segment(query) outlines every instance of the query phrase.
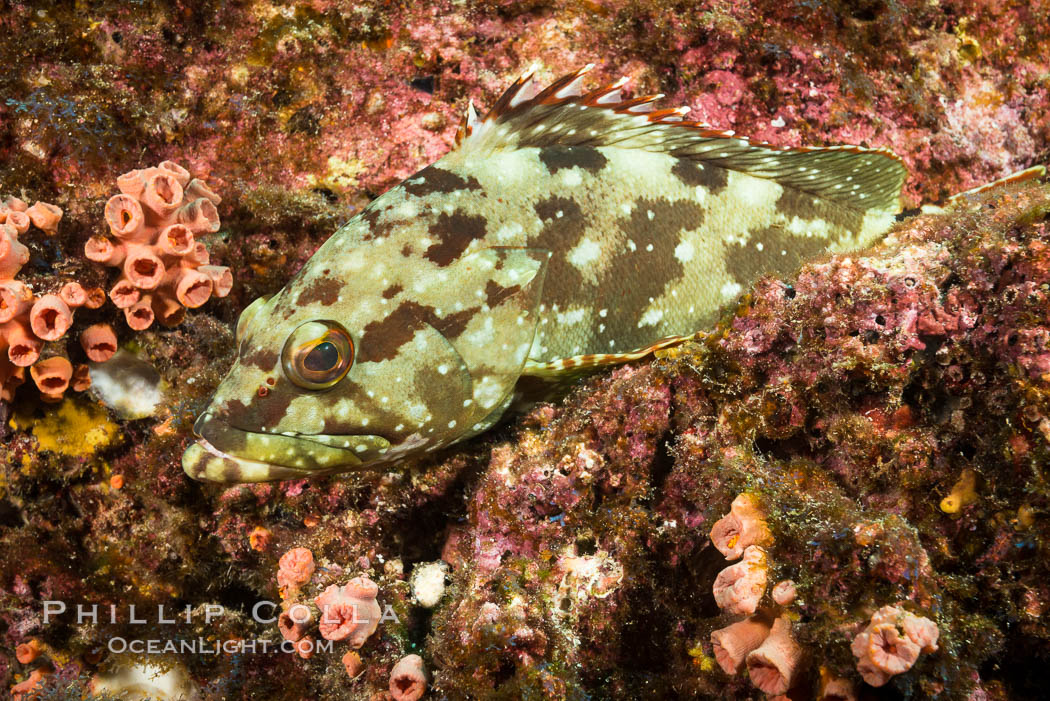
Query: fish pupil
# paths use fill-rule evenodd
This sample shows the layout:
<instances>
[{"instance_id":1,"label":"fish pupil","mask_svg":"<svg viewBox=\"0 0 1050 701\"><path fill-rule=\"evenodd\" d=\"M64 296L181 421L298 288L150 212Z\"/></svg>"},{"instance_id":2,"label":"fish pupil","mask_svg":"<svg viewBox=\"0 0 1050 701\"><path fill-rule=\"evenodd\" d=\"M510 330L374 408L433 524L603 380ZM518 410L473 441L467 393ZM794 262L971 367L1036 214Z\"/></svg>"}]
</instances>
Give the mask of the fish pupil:
<instances>
[{"instance_id":1,"label":"fish pupil","mask_svg":"<svg viewBox=\"0 0 1050 701\"><path fill-rule=\"evenodd\" d=\"M309 352L303 362L306 369L312 372L323 372L328 371L335 367L339 361L339 352L335 345L330 342L326 341L319 344Z\"/></svg>"}]
</instances>

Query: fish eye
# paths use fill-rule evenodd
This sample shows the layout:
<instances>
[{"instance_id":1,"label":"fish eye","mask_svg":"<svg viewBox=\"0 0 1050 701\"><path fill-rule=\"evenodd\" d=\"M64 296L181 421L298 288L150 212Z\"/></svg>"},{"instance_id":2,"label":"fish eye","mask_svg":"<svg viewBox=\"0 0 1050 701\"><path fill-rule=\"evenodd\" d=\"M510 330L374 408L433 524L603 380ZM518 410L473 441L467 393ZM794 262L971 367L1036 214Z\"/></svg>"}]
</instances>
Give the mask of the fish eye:
<instances>
[{"instance_id":1,"label":"fish eye","mask_svg":"<svg viewBox=\"0 0 1050 701\"><path fill-rule=\"evenodd\" d=\"M319 390L332 387L346 375L353 363L354 355L354 344L349 334L339 323L328 320L314 320L303 323L295 329L285 342L282 352L282 366L287 377L295 384L306 389Z\"/></svg>"}]
</instances>

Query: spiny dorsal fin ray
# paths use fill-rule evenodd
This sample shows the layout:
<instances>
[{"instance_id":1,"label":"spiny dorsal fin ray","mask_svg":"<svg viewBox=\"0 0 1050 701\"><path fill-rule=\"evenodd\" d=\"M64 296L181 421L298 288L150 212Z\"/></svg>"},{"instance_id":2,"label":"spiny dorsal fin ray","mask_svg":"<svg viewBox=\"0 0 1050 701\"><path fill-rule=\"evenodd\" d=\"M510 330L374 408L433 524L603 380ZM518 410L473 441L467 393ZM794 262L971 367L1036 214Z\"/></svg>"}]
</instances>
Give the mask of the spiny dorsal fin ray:
<instances>
[{"instance_id":1,"label":"spiny dorsal fin ray","mask_svg":"<svg viewBox=\"0 0 1050 701\"><path fill-rule=\"evenodd\" d=\"M648 95L624 101L621 94L625 78L584 94L579 87L590 65L557 80L545 89L537 89L533 71L514 82L480 121L462 122L456 142L461 149L481 152L511 148L562 146L608 146L655 151L763 178L857 210L900 211L899 195L907 173L902 161L889 150L849 146L815 147L780 147L735 136L733 131L719 130L701 122L684 120L685 108L655 110L653 104L661 95Z\"/></svg>"}]
</instances>

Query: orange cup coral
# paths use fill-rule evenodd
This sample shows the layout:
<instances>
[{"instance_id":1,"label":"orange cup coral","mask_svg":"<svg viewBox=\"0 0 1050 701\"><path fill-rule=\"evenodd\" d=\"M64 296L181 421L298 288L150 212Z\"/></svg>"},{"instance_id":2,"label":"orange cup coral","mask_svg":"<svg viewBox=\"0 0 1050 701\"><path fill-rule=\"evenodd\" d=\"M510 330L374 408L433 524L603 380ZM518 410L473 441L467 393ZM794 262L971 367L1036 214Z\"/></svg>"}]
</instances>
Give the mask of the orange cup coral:
<instances>
[{"instance_id":1,"label":"orange cup coral","mask_svg":"<svg viewBox=\"0 0 1050 701\"><path fill-rule=\"evenodd\" d=\"M90 260L122 269L122 275L110 290L110 299L123 311L129 327L136 330L148 329L156 320L167 326L178 325L184 317L184 309L200 307L212 296L225 297L232 288L232 275L227 267L210 265L208 249L195 237L217 231L220 224L216 207L222 200L202 181L192 178L187 170L168 160L155 167L131 171L120 176L116 181L122 194L113 196L106 204L104 217L114 239L98 236L92 237L85 245L85 254Z\"/></svg>"},{"instance_id":2,"label":"orange cup coral","mask_svg":"<svg viewBox=\"0 0 1050 701\"><path fill-rule=\"evenodd\" d=\"M24 382L27 368L46 401L59 401L68 387L80 392L91 385L85 365L74 366L58 347L45 351L45 343L59 341L71 329L75 310L81 307L97 308L105 301L101 289L86 289L77 282L68 281L56 291L37 296L27 284L15 278L29 259L29 249L19 239L32 225L51 235L56 230L62 215L62 209L48 203L38 202L31 207L16 198L8 198L0 208L0 355L0 400L11 400L17 387ZM100 348L95 356L106 360L116 349L115 336L111 351Z\"/></svg>"},{"instance_id":3,"label":"orange cup coral","mask_svg":"<svg viewBox=\"0 0 1050 701\"><path fill-rule=\"evenodd\" d=\"M730 613L748 615L753 614L766 589L768 565L766 553L762 548L752 545L745 550L741 561L724 569L717 575L713 587L713 592L717 606Z\"/></svg>"},{"instance_id":4,"label":"orange cup coral","mask_svg":"<svg viewBox=\"0 0 1050 701\"><path fill-rule=\"evenodd\" d=\"M353 648L360 648L368 638L377 629L381 615L381 610L376 598L379 586L366 577L361 576L353 579L344 586L330 585L315 601L321 613L319 628L321 634L325 639L337 641L347 639Z\"/></svg>"},{"instance_id":5,"label":"orange cup coral","mask_svg":"<svg viewBox=\"0 0 1050 701\"><path fill-rule=\"evenodd\" d=\"M857 660L857 669L866 683L876 687L883 686L892 677L907 671L914 665L921 653L936 652L939 631L935 623L929 619L912 614L896 606L884 606L873 614L867 627L854 638L851 649Z\"/></svg>"},{"instance_id":6,"label":"orange cup coral","mask_svg":"<svg viewBox=\"0 0 1050 701\"><path fill-rule=\"evenodd\" d=\"M361 672L364 666L360 654L355 651L349 650L342 656L341 660L346 670L348 676L352 679L356 678Z\"/></svg>"},{"instance_id":7,"label":"orange cup coral","mask_svg":"<svg viewBox=\"0 0 1050 701\"><path fill-rule=\"evenodd\" d=\"M797 591L796 586L792 580L782 580L775 585L771 594L774 601L781 606L787 606L794 602L797 595Z\"/></svg>"},{"instance_id":8,"label":"orange cup coral","mask_svg":"<svg viewBox=\"0 0 1050 701\"><path fill-rule=\"evenodd\" d=\"M754 545L768 546L773 542L764 514L760 508L757 499L754 495L744 493L737 496L731 504L730 513L714 523L709 535L712 543L728 560L734 560L742 556L747 547Z\"/></svg>"},{"instance_id":9,"label":"orange cup coral","mask_svg":"<svg viewBox=\"0 0 1050 701\"><path fill-rule=\"evenodd\" d=\"M298 587L308 582L313 574L315 569L314 559L311 551L306 548L301 547L291 549L280 557L278 564L277 582L280 588Z\"/></svg>"},{"instance_id":10,"label":"orange cup coral","mask_svg":"<svg viewBox=\"0 0 1050 701\"><path fill-rule=\"evenodd\" d=\"M724 628L712 632L711 637L715 659L720 666L727 674L732 675L738 673L743 665L748 654L759 647L763 643L770 631L770 626L753 618L731 624Z\"/></svg>"},{"instance_id":11,"label":"orange cup coral","mask_svg":"<svg viewBox=\"0 0 1050 701\"><path fill-rule=\"evenodd\" d=\"M294 604L286 611L281 613L278 619L278 628L283 638L292 642L296 642L303 638L314 622L313 614L309 608L302 604Z\"/></svg>"},{"instance_id":12,"label":"orange cup coral","mask_svg":"<svg viewBox=\"0 0 1050 701\"><path fill-rule=\"evenodd\" d=\"M412 654L404 657L395 665L391 672L389 684L389 691L395 701L418 701L424 694L426 690L426 673L421 656Z\"/></svg>"},{"instance_id":13,"label":"orange cup coral","mask_svg":"<svg viewBox=\"0 0 1050 701\"><path fill-rule=\"evenodd\" d=\"M50 676L51 672L38 668L32 671L27 679L14 685L10 689L12 701L22 701L37 697L37 687L42 685L46 677Z\"/></svg>"},{"instance_id":14,"label":"orange cup coral","mask_svg":"<svg viewBox=\"0 0 1050 701\"><path fill-rule=\"evenodd\" d=\"M753 684L762 691L770 695L783 694L790 689L800 668L802 659L802 650L791 635L791 625L787 618L782 616L776 620L762 645L747 655L746 662L749 676Z\"/></svg>"}]
</instances>

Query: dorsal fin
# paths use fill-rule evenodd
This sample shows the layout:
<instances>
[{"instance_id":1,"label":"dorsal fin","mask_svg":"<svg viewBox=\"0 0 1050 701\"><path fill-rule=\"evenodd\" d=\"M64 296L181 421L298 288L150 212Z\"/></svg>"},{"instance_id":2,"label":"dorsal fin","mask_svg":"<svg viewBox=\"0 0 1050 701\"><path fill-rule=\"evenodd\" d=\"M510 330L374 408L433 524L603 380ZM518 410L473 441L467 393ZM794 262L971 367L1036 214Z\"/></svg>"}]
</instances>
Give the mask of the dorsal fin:
<instances>
[{"instance_id":1,"label":"dorsal fin","mask_svg":"<svg viewBox=\"0 0 1050 701\"><path fill-rule=\"evenodd\" d=\"M624 100L621 93L626 78L589 92L582 92L583 76L592 68L590 64L539 89L531 70L512 84L480 121L471 109L457 132L457 147L463 151L482 152L512 148L563 146L609 146L660 152L770 180L861 211L874 210L893 212L900 211L900 194L907 172L899 157L887 149L856 146L808 147L781 147L736 136L733 131L718 130L705 123L683 119L689 108L655 109L653 103L663 95L650 95Z\"/></svg>"}]
</instances>

